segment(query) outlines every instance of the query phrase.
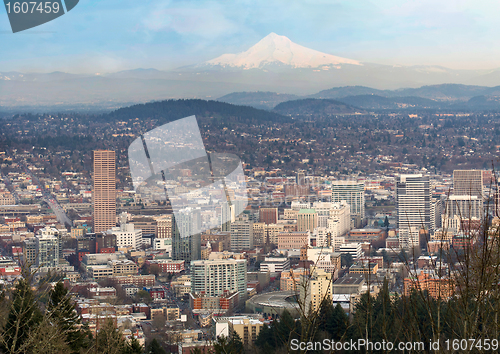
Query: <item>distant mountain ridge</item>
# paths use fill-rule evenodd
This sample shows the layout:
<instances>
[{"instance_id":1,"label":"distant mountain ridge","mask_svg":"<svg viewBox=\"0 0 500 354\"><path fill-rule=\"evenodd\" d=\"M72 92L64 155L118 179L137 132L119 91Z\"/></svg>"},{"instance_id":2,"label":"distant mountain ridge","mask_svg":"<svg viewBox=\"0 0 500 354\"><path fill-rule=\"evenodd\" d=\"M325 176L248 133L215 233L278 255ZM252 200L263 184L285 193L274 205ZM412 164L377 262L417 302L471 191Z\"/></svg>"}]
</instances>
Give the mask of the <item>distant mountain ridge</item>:
<instances>
[{"instance_id":1,"label":"distant mountain ridge","mask_svg":"<svg viewBox=\"0 0 500 354\"><path fill-rule=\"evenodd\" d=\"M284 102L277 105L273 110L275 112L286 115L328 115L351 114L365 112L359 108L353 107L343 102L333 100L323 99L305 98L307 99L302 99Z\"/></svg>"},{"instance_id":2,"label":"distant mountain ridge","mask_svg":"<svg viewBox=\"0 0 500 354\"><path fill-rule=\"evenodd\" d=\"M275 33L271 33L241 53L226 53L205 62L168 71L157 70L153 68L126 70L112 73L74 74L61 72L41 73L0 72L0 109L11 111L19 107L41 107L45 109L76 109L96 107L103 109L114 108L124 104L149 102L153 100L178 99L190 98L212 100L220 96L220 101L268 109L272 109L281 102L296 98L338 99L350 96L374 95L382 97L420 97L440 102L439 107L459 104L476 109L496 107L496 100L491 98L500 96L500 69L486 70L455 70L437 66L407 66L375 64L342 57L308 48L295 43L288 38ZM380 99L356 97L362 107L387 107L407 104L402 102L384 103ZM421 103L408 105L418 107L427 107L432 102ZM468 100L484 95L484 99L475 99L469 105ZM267 92L267 96L255 95L255 92ZM248 97L239 92L253 92Z\"/></svg>"},{"instance_id":3,"label":"distant mountain ridge","mask_svg":"<svg viewBox=\"0 0 500 354\"><path fill-rule=\"evenodd\" d=\"M289 94L281 94L273 92L265 92L259 91L257 92L237 92L226 95L216 100L219 101L233 104L250 106L255 108L262 109L269 109L273 108L277 105L282 102L288 101L295 100L300 98L300 96Z\"/></svg>"},{"instance_id":4,"label":"distant mountain ridge","mask_svg":"<svg viewBox=\"0 0 500 354\"><path fill-rule=\"evenodd\" d=\"M424 108L443 109L453 108L460 109L500 109L500 86L492 87L469 85L445 84L441 85L424 86L419 88L409 88L394 90L380 90L363 86L353 86L337 87L306 96L295 98L299 101L308 98L330 100L335 100L351 106L366 109L385 109ZM259 100L259 108L273 109L278 104L288 101L286 95L281 95L274 92L239 92L224 96L218 99L228 103L256 106L256 96Z\"/></svg>"}]
</instances>

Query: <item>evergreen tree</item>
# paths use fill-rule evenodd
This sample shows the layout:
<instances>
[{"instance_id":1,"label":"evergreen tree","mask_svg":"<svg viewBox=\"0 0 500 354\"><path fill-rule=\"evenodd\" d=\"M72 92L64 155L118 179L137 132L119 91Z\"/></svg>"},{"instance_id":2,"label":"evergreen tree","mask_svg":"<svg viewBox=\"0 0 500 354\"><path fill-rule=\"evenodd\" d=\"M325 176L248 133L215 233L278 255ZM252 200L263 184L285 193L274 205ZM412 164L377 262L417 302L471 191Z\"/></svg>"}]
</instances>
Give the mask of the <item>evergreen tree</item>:
<instances>
[{"instance_id":1,"label":"evergreen tree","mask_svg":"<svg viewBox=\"0 0 500 354\"><path fill-rule=\"evenodd\" d=\"M121 331L116 330L115 325L112 319L108 317L102 327L98 332L96 338L95 346L98 353L103 354L122 354L126 352L127 346L125 341L122 337Z\"/></svg>"},{"instance_id":2,"label":"evergreen tree","mask_svg":"<svg viewBox=\"0 0 500 354\"><path fill-rule=\"evenodd\" d=\"M42 322L35 328L30 331L30 340L25 342L22 348L20 348L20 352L43 354L68 353L71 352L71 348L67 345L65 335L62 331L60 326L53 324L49 317L44 316Z\"/></svg>"},{"instance_id":3,"label":"evergreen tree","mask_svg":"<svg viewBox=\"0 0 500 354\"><path fill-rule=\"evenodd\" d=\"M393 334L396 329L394 325L396 314L391 301L388 287L388 283L386 279L384 279L383 285L373 304L373 333L372 331L373 340L381 341L382 340L389 340L393 338Z\"/></svg>"},{"instance_id":4,"label":"evergreen tree","mask_svg":"<svg viewBox=\"0 0 500 354\"><path fill-rule=\"evenodd\" d=\"M388 216L385 216L384 225L384 226L386 229L387 231L388 229L390 224L389 223Z\"/></svg>"},{"instance_id":5,"label":"evergreen tree","mask_svg":"<svg viewBox=\"0 0 500 354\"><path fill-rule=\"evenodd\" d=\"M74 353L79 353L80 348L88 347L88 341L89 333L80 329L80 318L76 312L72 299L62 282L58 282L50 293L49 300L47 305L48 315L60 328L69 346Z\"/></svg>"},{"instance_id":6,"label":"evergreen tree","mask_svg":"<svg viewBox=\"0 0 500 354\"><path fill-rule=\"evenodd\" d=\"M333 309L332 316L328 318L326 325L326 330L330 335L332 339L336 340L340 340L346 334L348 326L348 317L344 310L339 303Z\"/></svg>"},{"instance_id":7,"label":"evergreen tree","mask_svg":"<svg viewBox=\"0 0 500 354\"><path fill-rule=\"evenodd\" d=\"M143 347L135 337L133 334L130 340L130 343L128 343L125 352L127 354L141 354L144 352Z\"/></svg>"},{"instance_id":8,"label":"evergreen tree","mask_svg":"<svg viewBox=\"0 0 500 354\"><path fill-rule=\"evenodd\" d=\"M214 344L214 350L215 354L237 354L232 352L230 346L229 342L231 342L224 336L219 336Z\"/></svg>"},{"instance_id":9,"label":"evergreen tree","mask_svg":"<svg viewBox=\"0 0 500 354\"><path fill-rule=\"evenodd\" d=\"M285 309L282 314L279 320L275 321L276 333L276 338L278 342L278 346L287 345L291 339L295 336L296 332L295 331L295 322L293 318L289 312Z\"/></svg>"},{"instance_id":10,"label":"evergreen tree","mask_svg":"<svg viewBox=\"0 0 500 354\"><path fill-rule=\"evenodd\" d=\"M34 294L32 290L28 279L24 278L19 280L13 293L13 298L6 324L3 331L1 346L5 353L15 353L20 352L20 348L27 347L28 345L27 341L30 335L30 331L36 328L42 320L42 314L39 308Z\"/></svg>"},{"instance_id":11,"label":"evergreen tree","mask_svg":"<svg viewBox=\"0 0 500 354\"><path fill-rule=\"evenodd\" d=\"M223 336L218 337L217 341L214 344L214 354L240 354L244 352L244 347L241 338L237 333L233 331L229 339Z\"/></svg>"},{"instance_id":12,"label":"evergreen tree","mask_svg":"<svg viewBox=\"0 0 500 354\"><path fill-rule=\"evenodd\" d=\"M266 354L270 354L275 352L277 345L275 330L275 327L270 327L266 324L264 324L259 333L255 342L255 345L260 349L261 353Z\"/></svg>"},{"instance_id":13,"label":"evergreen tree","mask_svg":"<svg viewBox=\"0 0 500 354\"><path fill-rule=\"evenodd\" d=\"M234 331L231 337L230 343L230 347L231 347L233 353L238 354L240 354L244 352L244 346L241 337L235 332Z\"/></svg>"},{"instance_id":14,"label":"evergreen tree","mask_svg":"<svg viewBox=\"0 0 500 354\"><path fill-rule=\"evenodd\" d=\"M327 331L331 336L330 328L329 328L330 323L329 323L331 318L332 318L334 310L333 305L330 299L331 298L324 298L322 302L319 310L318 319L318 329L321 331Z\"/></svg>"},{"instance_id":15,"label":"evergreen tree","mask_svg":"<svg viewBox=\"0 0 500 354\"><path fill-rule=\"evenodd\" d=\"M167 352L165 350L156 339L155 337L147 346L146 350L146 354L167 354Z\"/></svg>"}]
</instances>

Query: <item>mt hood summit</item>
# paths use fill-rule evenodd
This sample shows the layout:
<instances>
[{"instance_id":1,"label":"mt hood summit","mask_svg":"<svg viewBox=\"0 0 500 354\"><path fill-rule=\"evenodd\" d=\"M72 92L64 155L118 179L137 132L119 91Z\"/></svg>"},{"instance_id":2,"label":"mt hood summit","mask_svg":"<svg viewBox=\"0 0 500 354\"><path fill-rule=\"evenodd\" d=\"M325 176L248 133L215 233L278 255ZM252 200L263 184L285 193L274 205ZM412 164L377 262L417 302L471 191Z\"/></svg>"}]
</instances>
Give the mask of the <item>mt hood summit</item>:
<instances>
[{"instance_id":1,"label":"mt hood summit","mask_svg":"<svg viewBox=\"0 0 500 354\"><path fill-rule=\"evenodd\" d=\"M296 68L316 68L326 66L336 66L342 64L363 65L357 61L328 54L304 47L293 42L285 36L281 36L274 33L270 33L256 44L244 52L236 54L224 54L214 59L205 62L200 65L202 65L240 68L244 69L265 68L265 66L272 64L284 65Z\"/></svg>"}]
</instances>

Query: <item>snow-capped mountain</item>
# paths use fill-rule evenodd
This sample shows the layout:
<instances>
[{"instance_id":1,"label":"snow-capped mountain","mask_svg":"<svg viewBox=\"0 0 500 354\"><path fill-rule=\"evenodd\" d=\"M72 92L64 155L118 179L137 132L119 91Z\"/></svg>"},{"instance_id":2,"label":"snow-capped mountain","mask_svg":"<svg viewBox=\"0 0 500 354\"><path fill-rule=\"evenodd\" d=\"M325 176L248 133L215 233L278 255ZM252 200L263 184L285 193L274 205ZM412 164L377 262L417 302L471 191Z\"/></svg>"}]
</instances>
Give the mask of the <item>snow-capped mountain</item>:
<instances>
[{"instance_id":1,"label":"snow-capped mountain","mask_svg":"<svg viewBox=\"0 0 500 354\"><path fill-rule=\"evenodd\" d=\"M58 110L64 107L114 107L119 105L171 98L197 98L212 99L220 97L234 103L271 107L284 98L282 94L321 98L333 98L374 94L382 96L389 95L369 88L381 90L407 88L418 88L425 85L460 84L495 86L500 84L500 70L454 70L436 66L409 66L377 64L344 58L316 51L294 43L286 37L271 33L247 50L236 54L225 54L197 65L190 65L169 71L161 71L153 69L137 69L105 74L73 74L60 72L36 73L0 72L0 112L7 107L27 106L40 107L56 106ZM431 91L427 88L421 92L405 91L405 95L453 101L455 99L464 100L472 98L468 92L463 97L454 92L461 89L448 85ZM490 107L494 104L487 96L499 96L500 85L491 91L473 92L475 96L486 96L476 100L475 104ZM228 95L236 92L245 92L244 94ZM357 86L368 86L368 92L364 89ZM400 96L400 91L395 92L392 96ZM383 97L375 103L382 104ZM419 102L429 107L428 102ZM475 91L469 87L465 91ZM452 87L452 92L447 91Z\"/></svg>"},{"instance_id":2,"label":"snow-capped mountain","mask_svg":"<svg viewBox=\"0 0 500 354\"><path fill-rule=\"evenodd\" d=\"M263 68L268 65L273 64L284 65L296 68L317 68L325 66L334 66L342 64L363 65L357 61L328 54L304 47L293 42L287 37L278 35L275 33L272 32L246 51L236 54L224 54L214 59L201 63L205 65L240 68L244 69Z\"/></svg>"}]
</instances>

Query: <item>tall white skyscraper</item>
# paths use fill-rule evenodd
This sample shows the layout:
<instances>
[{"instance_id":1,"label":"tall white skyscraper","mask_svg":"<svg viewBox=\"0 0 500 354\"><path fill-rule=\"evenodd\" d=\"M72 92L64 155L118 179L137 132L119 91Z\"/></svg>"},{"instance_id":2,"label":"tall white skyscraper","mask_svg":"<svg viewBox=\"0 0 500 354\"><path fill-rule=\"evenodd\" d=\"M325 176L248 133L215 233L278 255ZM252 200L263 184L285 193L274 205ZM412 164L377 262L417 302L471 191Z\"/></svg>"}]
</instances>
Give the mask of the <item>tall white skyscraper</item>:
<instances>
[{"instance_id":1,"label":"tall white skyscraper","mask_svg":"<svg viewBox=\"0 0 500 354\"><path fill-rule=\"evenodd\" d=\"M201 259L201 212L199 208L191 208L189 207L178 211L174 218L172 234L172 258L175 260L183 260L188 261ZM181 235L191 235L187 237L181 237Z\"/></svg>"},{"instance_id":2,"label":"tall white skyscraper","mask_svg":"<svg viewBox=\"0 0 500 354\"><path fill-rule=\"evenodd\" d=\"M429 231L431 224L431 195L429 177L421 174L413 174L409 175L401 175L397 177L396 190L397 223L401 234L401 229L411 230L424 228Z\"/></svg>"},{"instance_id":3,"label":"tall white skyscraper","mask_svg":"<svg viewBox=\"0 0 500 354\"><path fill-rule=\"evenodd\" d=\"M226 260L200 260L191 262L191 281L192 293L197 294L203 293L209 296L220 296L226 291L231 293L237 291L239 292L240 301L246 299L247 287L247 260L224 259Z\"/></svg>"},{"instance_id":4,"label":"tall white skyscraper","mask_svg":"<svg viewBox=\"0 0 500 354\"><path fill-rule=\"evenodd\" d=\"M230 229L231 237L231 250L234 251L248 250L252 249L254 244L253 227L253 223L248 218L248 216L243 214L238 217L231 225Z\"/></svg>"},{"instance_id":5,"label":"tall white skyscraper","mask_svg":"<svg viewBox=\"0 0 500 354\"><path fill-rule=\"evenodd\" d=\"M59 264L59 244L57 236L53 235L48 232L38 233L35 238L36 246L36 266L41 267L57 267Z\"/></svg>"},{"instance_id":6,"label":"tall white skyscraper","mask_svg":"<svg viewBox=\"0 0 500 354\"><path fill-rule=\"evenodd\" d=\"M365 214L365 202L364 189L365 185L364 181L333 181L331 186L332 190L332 202L337 203L343 200L349 204L351 216L357 216L364 220Z\"/></svg>"},{"instance_id":7,"label":"tall white skyscraper","mask_svg":"<svg viewBox=\"0 0 500 354\"><path fill-rule=\"evenodd\" d=\"M443 201L439 198L432 198L431 201L430 223L430 225L431 234L433 234L435 230L442 227L442 225Z\"/></svg>"}]
</instances>

